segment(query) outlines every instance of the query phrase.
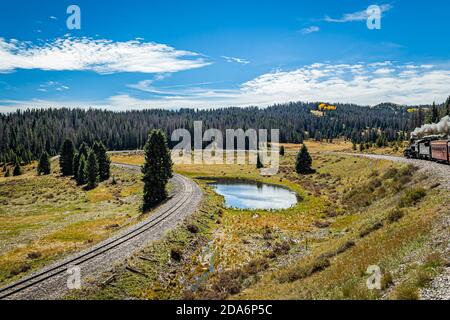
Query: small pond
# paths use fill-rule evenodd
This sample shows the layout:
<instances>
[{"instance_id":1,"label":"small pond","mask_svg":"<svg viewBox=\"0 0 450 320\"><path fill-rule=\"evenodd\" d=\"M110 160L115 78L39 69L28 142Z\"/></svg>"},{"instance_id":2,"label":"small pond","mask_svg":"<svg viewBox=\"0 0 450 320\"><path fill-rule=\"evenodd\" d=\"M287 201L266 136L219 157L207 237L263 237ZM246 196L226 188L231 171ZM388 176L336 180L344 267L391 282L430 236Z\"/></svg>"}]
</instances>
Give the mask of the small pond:
<instances>
[{"instance_id":1,"label":"small pond","mask_svg":"<svg viewBox=\"0 0 450 320\"><path fill-rule=\"evenodd\" d=\"M225 204L227 208L248 209L253 210L257 209L266 210L276 210L289 208L295 205L300 199L296 193L286 188L280 186L250 181L240 180L223 179L214 182L210 184L218 194L222 195L225 199Z\"/></svg>"}]
</instances>

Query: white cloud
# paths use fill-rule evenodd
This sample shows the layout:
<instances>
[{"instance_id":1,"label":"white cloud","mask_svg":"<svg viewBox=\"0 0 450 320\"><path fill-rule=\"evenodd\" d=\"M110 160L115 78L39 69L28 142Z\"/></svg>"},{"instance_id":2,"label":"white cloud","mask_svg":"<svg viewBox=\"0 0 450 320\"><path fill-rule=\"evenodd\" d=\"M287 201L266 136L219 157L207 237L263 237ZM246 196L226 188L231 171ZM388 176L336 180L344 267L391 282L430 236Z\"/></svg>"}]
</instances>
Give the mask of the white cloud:
<instances>
[{"instance_id":1,"label":"white cloud","mask_svg":"<svg viewBox=\"0 0 450 320\"><path fill-rule=\"evenodd\" d=\"M395 71L394 69L386 68L381 68L376 70L375 69L374 74L381 75L389 74Z\"/></svg>"},{"instance_id":2,"label":"white cloud","mask_svg":"<svg viewBox=\"0 0 450 320\"><path fill-rule=\"evenodd\" d=\"M368 19L367 9L366 11L366 9L361 11L350 13L345 14L340 18L332 18L328 16L326 16L323 20L327 22L338 23L342 23L358 21L364 21ZM386 12L392 9L392 5L388 4L384 4L379 6L382 13Z\"/></svg>"},{"instance_id":3,"label":"white cloud","mask_svg":"<svg viewBox=\"0 0 450 320\"><path fill-rule=\"evenodd\" d=\"M57 20L57 17L53 16L50 16L49 19L53 20Z\"/></svg>"},{"instance_id":4,"label":"white cloud","mask_svg":"<svg viewBox=\"0 0 450 320\"><path fill-rule=\"evenodd\" d=\"M250 62L244 59L235 57L222 56L222 58L226 60L227 62L232 63L247 64L251 63Z\"/></svg>"},{"instance_id":5,"label":"white cloud","mask_svg":"<svg viewBox=\"0 0 450 320\"><path fill-rule=\"evenodd\" d=\"M139 97L134 96L131 92L114 95L104 101L96 102L67 102L61 103L37 100L26 103L22 102L9 103L0 101L0 105L22 108L32 106L87 106L107 108L114 110L153 108L178 108L182 107L201 108L208 108L234 106L247 106L251 105L262 106L293 101L328 101L332 103L354 103L362 105L374 105L384 102L391 102L399 104L415 105L426 104L435 101L443 101L449 96L448 85L450 81L450 70L448 65L434 65L431 69L412 64L404 65L391 62L367 63L361 63L355 64L339 64L319 63L308 65L289 71L276 71L264 74L242 84L237 89L216 89L199 86L190 87L176 86L159 88L154 86L154 80L148 80L128 86L140 91ZM389 72L380 72L380 66L389 66Z\"/></svg>"},{"instance_id":6,"label":"white cloud","mask_svg":"<svg viewBox=\"0 0 450 320\"><path fill-rule=\"evenodd\" d=\"M8 41L0 37L0 73L12 72L17 69L32 69L64 71L94 71L100 73L134 72L147 73L167 73L203 67L211 64L198 54L188 51L178 50L163 44L136 41L118 42L107 40L96 40L88 38L78 38L66 37L38 45L28 42Z\"/></svg>"},{"instance_id":7,"label":"white cloud","mask_svg":"<svg viewBox=\"0 0 450 320\"><path fill-rule=\"evenodd\" d=\"M62 91L69 90L70 88L66 85L64 85L58 82L52 81L48 81L44 83L43 83L39 86L38 91L43 92L47 92L51 90Z\"/></svg>"},{"instance_id":8,"label":"white cloud","mask_svg":"<svg viewBox=\"0 0 450 320\"><path fill-rule=\"evenodd\" d=\"M317 26L312 26L305 28L299 31L303 34L310 34L315 32L319 32L320 30L321 29Z\"/></svg>"}]
</instances>

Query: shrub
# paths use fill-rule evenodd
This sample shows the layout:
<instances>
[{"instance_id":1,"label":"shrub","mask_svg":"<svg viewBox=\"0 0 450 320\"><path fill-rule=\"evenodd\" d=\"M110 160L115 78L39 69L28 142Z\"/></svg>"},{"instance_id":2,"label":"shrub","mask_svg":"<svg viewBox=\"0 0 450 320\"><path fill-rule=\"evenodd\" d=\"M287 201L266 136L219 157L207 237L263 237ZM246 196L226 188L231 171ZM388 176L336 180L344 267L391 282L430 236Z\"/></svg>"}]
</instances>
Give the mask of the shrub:
<instances>
[{"instance_id":1,"label":"shrub","mask_svg":"<svg viewBox=\"0 0 450 320\"><path fill-rule=\"evenodd\" d=\"M182 257L182 252L181 248L177 247L173 247L172 249L171 247L170 255L171 259L178 262L181 261Z\"/></svg>"},{"instance_id":2,"label":"shrub","mask_svg":"<svg viewBox=\"0 0 450 320\"><path fill-rule=\"evenodd\" d=\"M381 280L381 289L384 290L385 290L394 284L392 274L388 271L384 273Z\"/></svg>"},{"instance_id":3,"label":"shrub","mask_svg":"<svg viewBox=\"0 0 450 320\"><path fill-rule=\"evenodd\" d=\"M194 234L199 232L199 229L197 225L192 224L188 224L187 226L187 230L192 233L194 233Z\"/></svg>"},{"instance_id":4,"label":"shrub","mask_svg":"<svg viewBox=\"0 0 450 320\"><path fill-rule=\"evenodd\" d=\"M418 187L407 190L400 200L399 205L400 208L407 207L414 205L421 201L426 195L426 190L421 187Z\"/></svg>"},{"instance_id":5,"label":"shrub","mask_svg":"<svg viewBox=\"0 0 450 320\"><path fill-rule=\"evenodd\" d=\"M393 223L399 221L404 215L404 214L403 210L397 208L393 210L389 213L387 218L390 223Z\"/></svg>"},{"instance_id":6,"label":"shrub","mask_svg":"<svg viewBox=\"0 0 450 320\"><path fill-rule=\"evenodd\" d=\"M264 258L259 258L251 260L246 266L245 265L244 272L250 275L254 275L262 271L266 270L269 266L269 265L268 261Z\"/></svg>"},{"instance_id":7,"label":"shrub","mask_svg":"<svg viewBox=\"0 0 450 320\"><path fill-rule=\"evenodd\" d=\"M314 222L314 226L316 226L318 228L326 228L330 226L330 222L324 221L316 221Z\"/></svg>"},{"instance_id":8,"label":"shrub","mask_svg":"<svg viewBox=\"0 0 450 320\"><path fill-rule=\"evenodd\" d=\"M217 281L213 284L212 289L216 292L221 292L226 295L239 293L242 289L242 281L244 276L241 270L237 269L222 272L218 277Z\"/></svg>"},{"instance_id":9,"label":"shrub","mask_svg":"<svg viewBox=\"0 0 450 320\"><path fill-rule=\"evenodd\" d=\"M30 252L29 254L28 252L27 258L32 260L37 259L41 257L41 253L39 252Z\"/></svg>"},{"instance_id":10,"label":"shrub","mask_svg":"<svg viewBox=\"0 0 450 320\"><path fill-rule=\"evenodd\" d=\"M279 282L282 283L289 282L293 282L307 277L313 275L313 274L324 270L331 265L329 259L321 257L317 257L312 263L293 269L286 272L279 277Z\"/></svg>"},{"instance_id":11,"label":"shrub","mask_svg":"<svg viewBox=\"0 0 450 320\"><path fill-rule=\"evenodd\" d=\"M396 300L419 300L419 296L418 289L410 285L403 284L396 288L395 293L394 291L393 298Z\"/></svg>"},{"instance_id":12,"label":"shrub","mask_svg":"<svg viewBox=\"0 0 450 320\"><path fill-rule=\"evenodd\" d=\"M13 276L26 272L31 269L31 266L27 263L23 263L25 264L21 264L13 268L10 272L11 276Z\"/></svg>"},{"instance_id":13,"label":"shrub","mask_svg":"<svg viewBox=\"0 0 450 320\"><path fill-rule=\"evenodd\" d=\"M378 222L374 224L360 232L360 237L363 238L373 232L383 227L383 223L382 222Z\"/></svg>"}]
</instances>

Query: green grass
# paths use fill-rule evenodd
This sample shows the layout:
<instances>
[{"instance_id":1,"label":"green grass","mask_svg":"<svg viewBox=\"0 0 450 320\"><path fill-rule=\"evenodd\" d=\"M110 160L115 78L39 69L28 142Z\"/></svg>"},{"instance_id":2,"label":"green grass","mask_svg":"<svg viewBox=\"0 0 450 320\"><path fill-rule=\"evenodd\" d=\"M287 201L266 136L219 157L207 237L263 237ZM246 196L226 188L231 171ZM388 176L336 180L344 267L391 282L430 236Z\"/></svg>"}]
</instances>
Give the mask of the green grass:
<instances>
[{"instance_id":1,"label":"green grass","mask_svg":"<svg viewBox=\"0 0 450 320\"><path fill-rule=\"evenodd\" d=\"M118 182L115 186L109 181L101 183L98 188L90 191L85 191L69 178L60 177L57 172L57 164L53 163L56 167L54 173L48 176L36 176L34 165L26 167L24 175L18 177L0 178L0 201L1 205L0 216L0 285L12 281L69 253L89 246L108 237L118 229L132 224L142 218L139 209L142 185L134 173L113 167L112 172Z\"/></svg>"}]
</instances>

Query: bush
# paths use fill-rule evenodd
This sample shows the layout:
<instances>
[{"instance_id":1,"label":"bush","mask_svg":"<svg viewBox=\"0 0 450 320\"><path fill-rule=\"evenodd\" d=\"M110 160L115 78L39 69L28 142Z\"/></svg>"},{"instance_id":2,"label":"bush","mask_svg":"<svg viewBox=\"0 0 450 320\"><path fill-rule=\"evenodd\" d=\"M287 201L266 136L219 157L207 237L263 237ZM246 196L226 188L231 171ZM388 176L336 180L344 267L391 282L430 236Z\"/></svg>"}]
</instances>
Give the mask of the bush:
<instances>
[{"instance_id":1,"label":"bush","mask_svg":"<svg viewBox=\"0 0 450 320\"><path fill-rule=\"evenodd\" d=\"M412 286L408 285L400 285L395 291L393 297L396 300L419 300L419 296L418 289Z\"/></svg>"},{"instance_id":2,"label":"bush","mask_svg":"<svg viewBox=\"0 0 450 320\"><path fill-rule=\"evenodd\" d=\"M426 195L426 190L421 187L416 187L418 188L414 188L407 190L400 200L399 205L400 208L407 207L414 205L415 205L423 199Z\"/></svg>"},{"instance_id":3,"label":"bush","mask_svg":"<svg viewBox=\"0 0 450 320\"><path fill-rule=\"evenodd\" d=\"M275 259L277 256L287 254L289 251L291 247L291 246L288 241L284 241L280 243L276 243L273 248L266 256L271 259Z\"/></svg>"},{"instance_id":4,"label":"bush","mask_svg":"<svg viewBox=\"0 0 450 320\"><path fill-rule=\"evenodd\" d=\"M330 222L324 221L315 221L314 224L315 227L320 228L326 228L330 226Z\"/></svg>"},{"instance_id":5,"label":"bush","mask_svg":"<svg viewBox=\"0 0 450 320\"><path fill-rule=\"evenodd\" d=\"M389 213L387 218L390 223L393 223L399 221L404 215L404 214L403 210L399 209L394 209Z\"/></svg>"},{"instance_id":6,"label":"bush","mask_svg":"<svg viewBox=\"0 0 450 320\"><path fill-rule=\"evenodd\" d=\"M223 293L225 299L227 295L239 293L242 289L242 281L244 276L241 270L235 269L237 270L232 270L223 272L219 275L217 281L213 284L212 289L216 292Z\"/></svg>"},{"instance_id":7,"label":"bush","mask_svg":"<svg viewBox=\"0 0 450 320\"><path fill-rule=\"evenodd\" d=\"M363 238L365 237L371 233L383 227L383 223L382 222L378 222L374 224L360 232L360 237Z\"/></svg>"},{"instance_id":8,"label":"bush","mask_svg":"<svg viewBox=\"0 0 450 320\"><path fill-rule=\"evenodd\" d=\"M40 252L31 252L27 254L27 258L31 260L37 259L41 257L42 256Z\"/></svg>"},{"instance_id":9,"label":"bush","mask_svg":"<svg viewBox=\"0 0 450 320\"><path fill-rule=\"evenodd\" d=\"M187 230L192 233L195 234L199 232L199 229L197 225L192 224L188 224L187 226Z\"/></svg>"},{"instance_id":10,"label":"bush","mask_svg":"<svg viewBox=\"0 0 450 320\"><path fill-rule=\"evenodd\" d=\"M171 259L177 262L181 261L182 257L182 252L181 248L175 247L173 248L171 248L170 255Z\"/></svg>"},{"instance_id":11,"label":"bush","mask_svg":"<svg viewBox=\"0 0 450 320\"><path fill-rule=\"evenodd\" d=\"M329 259L321 257L317 257L312 263L290 270L279 277L279 283L293 282L307 277L313 275L313 274L324 270L331 265Z\"/></svg>"},{"instance_id":12,"label":"bush","mask_svg":"<svg viewBox=\"0 0 450 320\"><path fill-rule=\"evenodd\" d=\"M388 271L384 273L381 280L381 289L384 290L385 290L394 284L392 274Z\"/></svg>"},{"instance_id":13,"label":"bush","mask_svg":"<svg viewBox=\"0 0 450 320\"><path fill-rule=\"evenodd\" d=\"M249 275L254 275L262 271L266 270L269 266L269 265L268 261L264 258L258 258L251 261L245 266L244 271L246 273Z\"/></svg>"},{"instance_id":14,"label":"bush","mask_svg":"<svg viewBox=\"0 0 450 320\"><path fill-rule=\"evenodd\" d=\"M31 268L31 266L29 264L25 263L23 264L21 264L15 267L10 271L10 275L13 276L18 275L25 272L29 271Z\"/></svg>"}]
</instances>

